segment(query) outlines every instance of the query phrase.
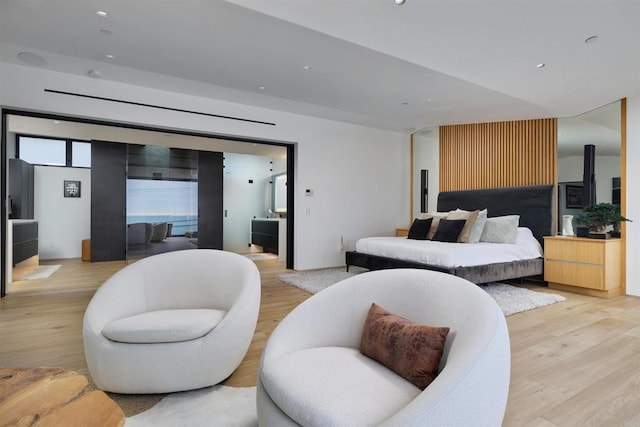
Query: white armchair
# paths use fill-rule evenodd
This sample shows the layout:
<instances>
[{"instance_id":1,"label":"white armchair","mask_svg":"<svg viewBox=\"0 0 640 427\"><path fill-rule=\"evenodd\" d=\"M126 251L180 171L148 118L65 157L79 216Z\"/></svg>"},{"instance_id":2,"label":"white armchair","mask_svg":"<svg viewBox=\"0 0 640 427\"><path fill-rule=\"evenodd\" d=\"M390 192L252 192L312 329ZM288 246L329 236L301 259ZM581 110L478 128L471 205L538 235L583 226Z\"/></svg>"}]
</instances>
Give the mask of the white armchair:
<instances>
[{"instance_id":1,"label":"white armchair","mask_svg":"<svg viewBox=\"0 0 640 427\"><path fill-rule=\"evenodd\" d=\"M242 361L250 345L256 325L259 308L261 290L259 273L254 263L241 255L215 250L197 249L164 253L146 258L129 265L111 277L99 288L86 309L83 328L85 355L89 371L96 385L103 390L120 393L163 393L199 388L219 383L230 375Z\"/></svg>"},{"instance_id":2,"label":"white armchair","mask_svg":"<svg viewBox=\"0 0 640 427\"><path fill-rule=\"evenodd\" d=\"M366 425L403 426L500 426L504 415L508 395L510 374L510 349L508 332L504 315L493 299L476 285L453 275L424 270L397 269L364 273L335 284L313 296L294 309L278 326L269 338L263 351L259 371L257 393L258 418L260 426L362 426ZM382 365L362 355L359 348L364 323L372 303L376 303L391 312L421 324L450 327L440 366L441 371L432 383L423 391Z\"/></svg>"}]
</instances>

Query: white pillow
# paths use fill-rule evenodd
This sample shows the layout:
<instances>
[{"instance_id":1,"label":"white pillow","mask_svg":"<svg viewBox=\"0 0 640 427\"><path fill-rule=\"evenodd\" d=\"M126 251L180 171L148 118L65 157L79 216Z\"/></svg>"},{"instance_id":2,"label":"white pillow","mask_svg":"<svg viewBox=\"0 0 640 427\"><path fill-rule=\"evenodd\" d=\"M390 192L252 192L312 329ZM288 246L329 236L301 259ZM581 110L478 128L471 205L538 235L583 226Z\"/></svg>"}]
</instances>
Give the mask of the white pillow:
<instances>
[{"instance_id":1,"label":"white pillow","mask_svg":"<svg viewBox=\"0 0 640 427\"><path fill-rule=\"evenodd\" d=\"M469 235L468 243L477 243L479 242L483 232L487 218L487 213L488 215L487 209L479 210L479 213L474 222ZM456 211L469 212L458 208Z\"/></svg>"},{"instance_id":2,"label":"white pillow","mask_svg":"<svg viewBox=\"0 0 640 427\"><path fill-rule=\"evenodd\" d=\"M480 238L480 242L501 243L507 243L514 244L516 241L518 225L519 225L519 215L509 215L505 216L487 218L482 234Z\"/></svg>"}]
</instances>

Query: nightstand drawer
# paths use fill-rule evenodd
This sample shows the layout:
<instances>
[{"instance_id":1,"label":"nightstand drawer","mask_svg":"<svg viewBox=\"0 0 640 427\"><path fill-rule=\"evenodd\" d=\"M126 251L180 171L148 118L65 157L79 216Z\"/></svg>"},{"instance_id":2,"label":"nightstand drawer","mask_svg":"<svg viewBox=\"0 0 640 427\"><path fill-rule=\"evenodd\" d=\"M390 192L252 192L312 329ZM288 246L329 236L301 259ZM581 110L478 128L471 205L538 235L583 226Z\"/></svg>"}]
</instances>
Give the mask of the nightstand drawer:
<instances>
[{"instance_id":1,"label":"nightstand drawer","mask_svg":"<svg viewBox=\"0 0 640 427\"><path fill-rule=\"evenodd\" d=\"M544 277L545 281L557 283L578 284L582 287L591 289L604 290L604 269L602 265L590 265L574 263L563 261L546 260L545 264Z\"/></svg>"},{"instance_id":2,"label":"nightstand drawer","mask_svg":"<svg viewBox=\"0 0 640 427\"><path fill-rule=\"evenodd\" d=\"M578 241L572 240L562 241L549 239L545 240L544 255L546 259L553 260L561 260L591 264L596 264L600 265L604 264L604 258L605 254L602 242L596 241L591 242L587 240Z\"/></svg>"}]
</instances>

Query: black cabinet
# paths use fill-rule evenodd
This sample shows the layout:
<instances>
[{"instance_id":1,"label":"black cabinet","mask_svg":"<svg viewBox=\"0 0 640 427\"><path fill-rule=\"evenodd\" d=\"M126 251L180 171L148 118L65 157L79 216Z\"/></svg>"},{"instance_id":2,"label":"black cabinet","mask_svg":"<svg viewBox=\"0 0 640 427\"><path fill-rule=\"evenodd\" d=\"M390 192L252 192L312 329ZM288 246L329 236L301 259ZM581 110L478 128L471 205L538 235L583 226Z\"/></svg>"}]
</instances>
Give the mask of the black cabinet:
<instances>
[{"instance_id":1,"label":"black cabinet","mask_svg":"<svg viewBox=\"0 0 640 427\"><path fill-rule=\"evenodd\" d=\"M275 220L260 220L254 219L252 222L251 243L263 247L263 251L271 253L278 254L278 246L279 242L278 238L279 232L279 222Z\"/></svg>"},{"instance_id":2,"label":"black cabinet","mask_svg":"<svg viewBox=\"0 0 640 427\"><path fill-rule=\"evenodd\" d=\"M27 222L13 222L13 240L12 244L13 250L13 266L33 256L38 254L38 223L35 221L31 221Z\"/></svg>"},{"instance_id":3,"label":"black cabinet","mask_svg":"<svg viewBox=\"0 0 640 427\"><path fill-rule=\"evenodd\" d=\"M9 194L11 202L9 209L9 219L34 219L34 166L20 159L9 159Z\"/></svg>"}]
</instances>

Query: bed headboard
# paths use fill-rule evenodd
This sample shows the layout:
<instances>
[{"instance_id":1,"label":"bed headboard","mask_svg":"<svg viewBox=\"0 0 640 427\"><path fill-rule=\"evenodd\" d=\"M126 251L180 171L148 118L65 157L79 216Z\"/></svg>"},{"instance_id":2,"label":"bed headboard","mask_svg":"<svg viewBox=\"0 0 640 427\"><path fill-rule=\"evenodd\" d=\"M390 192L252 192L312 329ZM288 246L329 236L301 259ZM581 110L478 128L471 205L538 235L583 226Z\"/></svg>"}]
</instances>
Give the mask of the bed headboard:
<instances>
[{"instance_id":1,"label":"bed headboard","mask_svg":"<svg viewBox=\"0 0 640 427\"><path fill-rule=\"evenodd\" d=\"M514 214L520 215L520 226L530 228L538 241L543 245L543 236L553 235L553 215L554 185L538 185L534 186L509 187L442 192L438 194L437 210L442 213L459 208L465 210L480 210L487 208L489 217L493 217Z\"/></svg>"}]
</instances>

